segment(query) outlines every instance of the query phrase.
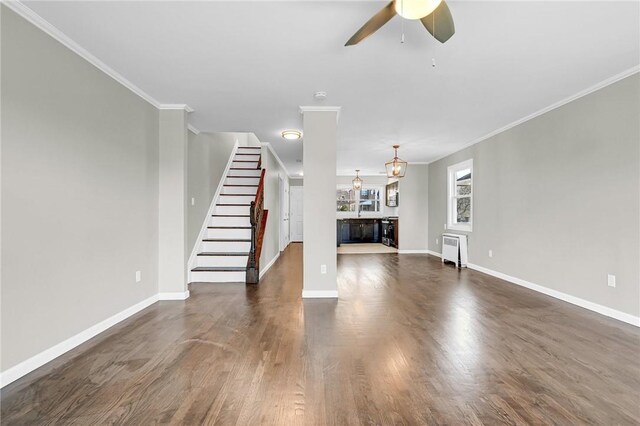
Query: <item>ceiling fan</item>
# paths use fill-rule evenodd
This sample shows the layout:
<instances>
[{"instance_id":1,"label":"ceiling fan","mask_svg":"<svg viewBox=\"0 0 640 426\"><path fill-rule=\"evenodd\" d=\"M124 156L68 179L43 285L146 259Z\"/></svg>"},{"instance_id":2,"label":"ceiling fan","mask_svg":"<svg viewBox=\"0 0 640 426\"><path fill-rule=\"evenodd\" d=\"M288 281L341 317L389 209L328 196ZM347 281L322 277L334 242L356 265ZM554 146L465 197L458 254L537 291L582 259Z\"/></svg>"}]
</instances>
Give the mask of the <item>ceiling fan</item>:
<instances>
[{"instance_id":1,"label":"ceiling fan","mask_svg":"<svg viewBox=\"0 0 640 426\"><path fill-rule=\"evenodd\" d=\"M390 20L397 14L406 19L415 20L419 19L427 30L435 38L442 43L446 42L455 32L454 22L448 6L444 0L393 0L388 4L361 27L347 42L344 46L349 46L357 44L375 32Z\"/></svg>"}]
</instances>

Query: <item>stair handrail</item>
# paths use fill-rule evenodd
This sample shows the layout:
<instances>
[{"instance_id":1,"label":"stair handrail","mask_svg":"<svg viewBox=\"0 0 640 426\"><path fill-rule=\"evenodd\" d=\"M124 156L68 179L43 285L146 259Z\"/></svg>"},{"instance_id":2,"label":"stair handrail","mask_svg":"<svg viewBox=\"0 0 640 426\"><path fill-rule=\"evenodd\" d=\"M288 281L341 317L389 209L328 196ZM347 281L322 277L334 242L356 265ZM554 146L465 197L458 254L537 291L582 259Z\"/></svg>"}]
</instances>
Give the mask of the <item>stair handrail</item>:
<instances>
[{"instance_id":1,"label":"stair handrail","mask_svg":"<svg viewBox=\"0 0 640 426\"><path fill-rule=\"evenodd\" d=\"M262 169L259 182L254 201L251 202L250 207L251 243L246 272L246 284L257 284L259 280L259 257L261 250L261 243L262 243L258 237L260 235L264 210L264 179L266 170Z\"/></svg>"}]
</instances>

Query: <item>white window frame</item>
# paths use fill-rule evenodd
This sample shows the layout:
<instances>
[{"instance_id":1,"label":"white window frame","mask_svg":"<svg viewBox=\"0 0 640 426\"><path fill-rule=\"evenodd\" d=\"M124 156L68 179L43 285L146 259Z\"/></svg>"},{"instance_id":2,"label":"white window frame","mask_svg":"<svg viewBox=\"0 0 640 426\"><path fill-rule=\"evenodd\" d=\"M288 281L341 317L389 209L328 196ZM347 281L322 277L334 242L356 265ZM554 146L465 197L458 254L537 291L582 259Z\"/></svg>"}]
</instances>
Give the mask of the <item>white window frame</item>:
<instances>
[{"instance_id":1,"label":"white window frame","mask_svg":"<svg viewBox=\"0 0 640 426\"><path fill-rule=\"evenodd\" d=\"M473 201L474 183L475 177L473 167L473 158L465 161L449 166L447 170L447 179L448 183L447 194L447 229L468 232L472 232L473 218L473 212L474 208ZM458 197L456 193L456 173L466 169L471 169L471 193L469 197L470 199L470 219L468 223L458 223L457 220L456 202Z\"/></svg>"},{"instance_id":2,"label":"white window frame","mask_svg":"<svg viewBox=\"0 0 640 426\"><path fill-rule=\"evenodd\" d=\"M362 185L362 190L378 190L380 195L379 202L379 211L375 212L366 212L364 211L360 213L360 217L375 217L384 215L385 201L385 185L368 185L364 184L366 185ZM341 218L348 217L358 217L358 210L355 211L343 212L337 211L337 216ZM336 186L336 190L345 189L353 189L352 185L344 184L339 184ZM356 195L355 202L358 209L360 205L360 190L356 191Z\"/></svg>"}]
</instances>

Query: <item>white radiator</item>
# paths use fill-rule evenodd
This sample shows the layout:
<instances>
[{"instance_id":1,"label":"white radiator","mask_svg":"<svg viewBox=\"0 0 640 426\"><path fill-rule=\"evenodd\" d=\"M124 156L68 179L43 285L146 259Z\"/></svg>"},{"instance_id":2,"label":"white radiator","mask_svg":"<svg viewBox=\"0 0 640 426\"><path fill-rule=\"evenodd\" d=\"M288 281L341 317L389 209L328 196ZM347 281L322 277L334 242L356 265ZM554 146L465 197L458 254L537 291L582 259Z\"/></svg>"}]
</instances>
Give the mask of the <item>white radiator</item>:
<instances>
[{"instance_id":1,"label":"white radiator","mask_svg":"<svg viewBox=\"0 0 640 426\"><path fill-rule=\"evenodd\" d=\"M456 266L463 267L467 267L468 258L467 247L467 235L458 234L444 233L442 236L443 247L442 252L442 262L450 261L456 264Z\"/></svg>"}]
</instances>

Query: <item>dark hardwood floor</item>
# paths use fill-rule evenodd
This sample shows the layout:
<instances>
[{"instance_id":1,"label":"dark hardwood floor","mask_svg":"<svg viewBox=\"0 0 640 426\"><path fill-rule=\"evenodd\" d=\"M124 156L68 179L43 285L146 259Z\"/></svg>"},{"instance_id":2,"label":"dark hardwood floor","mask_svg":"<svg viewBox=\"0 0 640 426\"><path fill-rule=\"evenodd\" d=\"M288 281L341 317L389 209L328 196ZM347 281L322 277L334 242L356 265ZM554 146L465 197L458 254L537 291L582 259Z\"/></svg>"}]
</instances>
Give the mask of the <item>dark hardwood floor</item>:
<instances>
[{"instance_id":1,"label":"dark hardwood floor","mask_svg":"<svg viewBox=\"0 0 640 426\"><path fill-rule=\"evenodd\" d=\"M339 300L301 300L301 244L292 244L256 288L240 284L192 285L191 298L184 302L160 302L2 390L2 425L71 424L156 424L284 425L555 424L639 425L640 421L640 333L639 329L473 271L454 269L427 255L339 255Z\"/></svg>"}]
</instances>

